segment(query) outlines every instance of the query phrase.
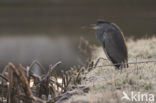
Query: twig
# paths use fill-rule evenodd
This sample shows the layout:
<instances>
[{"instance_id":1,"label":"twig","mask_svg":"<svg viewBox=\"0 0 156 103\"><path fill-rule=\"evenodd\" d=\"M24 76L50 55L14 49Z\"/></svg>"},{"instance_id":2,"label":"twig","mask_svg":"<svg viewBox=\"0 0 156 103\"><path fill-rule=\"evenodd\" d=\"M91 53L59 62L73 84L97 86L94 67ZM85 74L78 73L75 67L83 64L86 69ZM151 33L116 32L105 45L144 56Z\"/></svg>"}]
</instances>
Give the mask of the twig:
<instances>
[{"instance_id":1,"label":"twig","mask_svg":"<svg viewBox=\"0 0 156 103\"><path fill-rule=\"evenodd\" d=\"M54 68L55 68L60 64L62 63L60 61L58 62L53 66L50 68L49 69L49 70L45 76L40 80L39 85L39 89L38 87L39 91L39 95L41 98L42 93L43 94L47 96L49 95L50 91L50 85L49 87L50 81L50 77Z\"/></svg>"},{"instance_id":2,"label":"twig","mask_svg":"<svg viewBox=\"0 0 156 103\"><path fill-rule=\"evenodd\" d=\"M103 61L108 60L102 57L101 57L99 58L98 58L95 64L95 68L100 61L101 60L105 60Z\"/></svg>"},{"instance_id":3,"label":"twig","mask_svg":"<svg viewBox=\"0 0 156 103\"><path fill-rule=\"evenodd\" d=\"M2 73L3 76L8 69L9 65L6 65L3 70Z\"/></svg>"},{"instance_id":4,"label":"twig","mask_svg":"<svg viewBox=\"0 0 156 103\"><path fill-rule=\"evenodd\" d=\"M38 60L34 60L30 66L30 72L31 70L36 63L40 68L41 68L44 73L45 73L45 69L46 70L43 66Z\"/></svg>"},{"instance_id":5,"label":"twig","mask_svg":"<svg viewBox=\"0 0 156 103\"><path fill-rule=\"evenodd\" d=\"M8 81L8 79L1 74L0 73L0 77L5 80Z\"/></svg>"},{"instance_id":6,"label":"twig","mask_svg":"<svg viewBox=\"0 0 156 103\"><path fill-rule=\"evenodd\" d=\"M29 71L30 74L29 75L36 79L41 80L41 77L35 74L31 71ZM19 69L20 67L23 71L24 69L24 72L26 72L26 68L21 65L23 64L19 64Z\"/></svg>"},{"instance_id":7,"label":"twig","mask_svg":"<svg viewBox=\"0 0 156 103\"><path fill-rule=\"evenodd\" d=\"M10 98L8 103L18 103L16 102L20 100L16 99L19 97L17 96L21 96L19 98L23 100L24 103L46 103L46 102L42 100L37 97L33 96L32 92L31 90L27 79L26 76L23 71L26 69L21 65L20 64L19 68L16 68L12 63L8 63L9 67L9 89L8 87L9 93L9 98ZM19 94L20 92L18 91L24 91L22 92L26 95L22 96L21 94ZM14 102L12 101L13 99L14 101ZM20 68L21 67L23 68Z\"/></svg>"},{"instance_id":8,"label":"twig","mask_svg":"<svg viewBox=\"0 0 156 103\"><path fill-rule=\"evenodd\" d=\"M18 71L16 68L12 63L9 63L10 69L14 70L12 71L15 72L17 76L20 81L21 83L22 81L23 87L26 91L25 91L28 97L31 97L32 94L31 93L30 87L27 79L24 74L20 69Z\"/></svg>"},{"instance_id":9,"label":"twig","mask_svg":"<svg viewBox=\"0 0 156 103\"><path fill-rule=\"evenodd\" d=\"M45 77L46 78L48 78L51 74L51 73L55 67L56 68L59 64L63 63L60 61L58 62L50 68L48 72Z\"/></svg>"}]
</instances>

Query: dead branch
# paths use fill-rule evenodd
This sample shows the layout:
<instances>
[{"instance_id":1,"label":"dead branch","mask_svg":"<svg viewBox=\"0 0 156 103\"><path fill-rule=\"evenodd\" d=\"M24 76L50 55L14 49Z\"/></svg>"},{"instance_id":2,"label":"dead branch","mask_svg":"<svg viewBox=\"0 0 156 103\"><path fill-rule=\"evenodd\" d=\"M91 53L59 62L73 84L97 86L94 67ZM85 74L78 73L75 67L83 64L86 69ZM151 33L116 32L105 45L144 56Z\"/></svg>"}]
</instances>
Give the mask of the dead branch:
<instances>
[{"instance_id":1,"label":"dead branch","mask_svg":"<svg viewBox=\"0 0 156 103\"><path fill-rule=\"evenodd\" d=\"M55 68L63 62L60 61L55 64L55 65L50 68L49 68L48 72L45 77L46 78L47 78L51 75L54 68Z\"/></svg>"},{"instance_id":2,"label":"dead branch","mask_svg":"<svg viewBox=\"0 0 156 103\"><path fill-rule=\"evenodd\" d=\"M0 73L0 77L6 81L8 81L8 79L1 74Z\"/></svg>"},{"instance_id":3,"label":"dead branch","mask_svg":"<svg viewBox=\"0 0 156 103\"><path fill-rule=\"evenodd\" d=\"M38 60L34 60L30 66L29 69L30 67L30 72L31 70L36 63L40 68L41 70L42 68L42 70L45 74L45 70L46 70L43 66Z\"/></svg>"},{"instance_id":4,"label":"dead branch","mask_svg":"<svg viewBox=\"0 0 156 103\"><path fill-rule=\"evenodd\" d=\"M50 77L54 68L55 68L60 64L62 63L60 61L58 62L53 66L50 68L49 69L46 75L44 75L46 76L42 78L39 84L39 89L38 87L39 91L39 96L40 98L42 94L43 96L43 94L47 96L47 98L50 92L50 86L49 88L50 81ZM57 84L58 84L58 83L57 82Z\"/></svg>"},{"instance_id":5,"label":"dead branch","mask_svg":"<svg viewBox=\"0 0 156 103\"><path fill-rule=\"evenodd\" d=\"M31 71L29 71L28 83L29 82L30 84L30 77L33 77L35 81L36 80L41 81L41 77L35 74ZM25 73L26 75L26 71L27 72L25 67L22 66L22 64L19 64L19 68L21 68Z\"/></svg>"},{"instance_id":6,"label":"dead branch","mask_svg":"<svg viewBox=\"0 0 156 103\"><path fill-rule=\"evenodd\" d=\"M9 67L9 86L8 90L9 94L8 92L9 96L8 100L9 102L7 103L17 103L18 101L17 97L15 96L19 96L19 90L25 94L25 99L23 99L24 103L28 103L28 99L29 101L29 103L38 103L36 100L37 97L33 96L33 95L30 88L28 81L25 75L22 70L24 69L17 69L12 63L8 63ZM37 99L38 100L42 101L43 100ZM39 102L42 103L46 103L44 102ZM20 96L21 98L23 97L21 96Z\"/></svg>"},{"instance_id":7,"label":"dead branch","mask_svg":"<svg viewBox=\"0 0 156 103\"><path fill-rule=\"evenodd\" d=\"M96 62L94 66L96 68L98 64L100 61L101 60L105 61L108 60L102 57L99 57Z\"/></svg>"},{"instance_id":8,"label":"dead branch","mask_svg":"<svg viewBox=\"0 0 156 103\"><path fill-rule=\"evenodd\" d=\"M4 73L7 72L9 65L6 65L3 70L2 73L2 75L6 74Z\"/></svg>"},{"instance_id":9,"label":"dead branch","mask_svg":"<svg viewBox=\"0 0 156 103\"><path fill-rule=\"evenodd\" d=\"M80 82L82 74L84 74L84 71L80 69L79 71L75 70L72 70L72 69L65 72L62 72L62 78L60 77L58 77L62 79L62 83L60 83L58 82L58 78L56 73L57 72L53 70L62 62L57 62L55 65L51 66L46 74L42 76L39 76L35 75L32 71L29 71L29 75L27 75L27 71L25 67L20 64L19 64L17 69L12 63L8 63L3 72L7 74L6 77L1 74L0 73L0 78L2 78L2 81L0 87L0 91L3 93L0 93L0 96L6 100L7 100L8 103L20 103L18 102L27 103L51 103L58 102L58 103L70 97L75 94L79 94L87 92L82 88L86 88L84 87L78 87L78 84L82 83ZM28 80L30 79L34 79L34 83L32 87L31 88ZM35 83L35 79L38 79L38 83ZM6 81L4 82L3 83L3 78ZM56 74L53 76L52 74ZM2 102L4 101L2 98Z\"/></svg>"}]
</instances>

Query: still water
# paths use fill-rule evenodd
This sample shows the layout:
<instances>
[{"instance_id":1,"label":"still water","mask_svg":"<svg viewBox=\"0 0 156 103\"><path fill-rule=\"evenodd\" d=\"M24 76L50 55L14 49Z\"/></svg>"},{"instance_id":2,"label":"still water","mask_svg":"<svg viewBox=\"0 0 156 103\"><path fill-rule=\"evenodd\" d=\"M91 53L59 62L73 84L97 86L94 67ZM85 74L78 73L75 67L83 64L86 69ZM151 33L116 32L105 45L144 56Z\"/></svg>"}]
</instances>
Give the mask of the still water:
<instances>
[{"instance_id":1,"label":"still water","mask_svg":"<svg viewBox=\"0 0 156 103\"><path fill-rule=\"evenodd\" d=\"M156 31L155 27L156 27L156 0L73 0L21 0L0 0L0 34L3 35L45 35L58 36L63 37L61 36L69 37L73 36L79 38L77 37L83 36L96 44L94 32L89 30L81 30L81 26L90 24L95 23L99 19L101 19L109 21L114 22L119 25L124 33L125 33L126 37L132 36L133 37L138 37L150 36L155 35Z\"/></svg>"},{"instance_id":2,"label":"still water","mask_svg":"<svg viewBox=\"0 0 156 103\"><path fill-rule=\"evenodd\" d=\"M9 63L7 62L11 62L16 65L21 64L25 66L30 66L33 61L36 60L40 62L46 69L48 69L50 64L54 65L56 63L60 61L63 63L58 67L60 71L63 70L71 68L71 67L81 65L85 65L88 59L89 57L90 59L90 53L86 54L80 50L83 50L83 46L81 49L80 46L80 42L73 38L72 40L69 40L69 38L54 38L42 36L15 36L13 37L1 37L0 40L0 71ZM36 64L35 68L39 68Z\"/></svg>"},{"instance_id":3,"label":"still water","mask_svg":"<svg viewBox=\"0 0 156 103\"><path fill-rule=\"evenodd\" d=\"M5 65L8 61L12 61L16 63L29 64L36 58L40 60L44 64L48 65L54 63L58 61L62 61L69 66L84 63L85 58L84 55L80 55L77 49L78 45L75 43L82 37L83 37L93 44L98 44L95 36L95 32L91 30L85 30L81 29L82 26L91 24L95 23L99 19L110 21L115 23L121 28L124 33L126 38L133 37L135 38L148 37L155 35L156 31L156 0L74 0L13 0L0 0L0 54L0 60L1 64ZM80 58L81 63L77 61L76 57Z\"/></svg>"}]
</instances>

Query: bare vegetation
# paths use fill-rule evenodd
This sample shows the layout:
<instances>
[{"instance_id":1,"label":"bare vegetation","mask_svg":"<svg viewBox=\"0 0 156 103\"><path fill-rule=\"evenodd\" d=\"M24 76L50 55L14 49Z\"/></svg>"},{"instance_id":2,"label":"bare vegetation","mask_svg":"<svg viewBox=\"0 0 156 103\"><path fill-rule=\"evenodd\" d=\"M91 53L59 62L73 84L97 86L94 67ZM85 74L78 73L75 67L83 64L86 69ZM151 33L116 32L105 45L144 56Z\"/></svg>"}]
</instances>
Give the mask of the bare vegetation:
<instances>
[{"instance_id":1,"label":"bare vegetation","mask_svg":"<svg viewBox=\"0 0 156 103\"><path fill-rule=\"evenodd\" d=\"M8 63L8 64L0 75L1 80L0 83L0 103L48 103L59 103L75 94L81 94L86 93L90 90L89 89L87 86L81 85L81 82L84 78L83 74L84 76L88 71L89 70L82 68L78 69L72 68L66 71L63 71L59 74L63 75L61 77L57 76L55 68L61 64L61 62L59 62L54 65L50 65L47 73L44 74L40 76L33 73L31 69L32 69L33 65L37 64L40 68L40 69L45 68L37 61L35 61L30 65L31 66L26 68L20 64L19 65L18 67L14 67L16 66L11 63Z\"/></svg>"},{"instance_id":2,"label":"bare vegetation","mask_svg":"<svg viewBox=\"0 0 156 103\"><path fill-rule=\"evenodd\" d=\"M94 69L86 76L86 80L82 82L84 83L83 84L88 86L90 89L89 93L86 95L82 95L80 96L76 95L71 98L63 103L136 103L136 101L121 100L122 95L123 91L124 91L130 95L131 91L145 93L151 93L155 95L156 95L156 63L152 62L150 63L141 63L131 64L129 68L121 70L115 70L114 67L110 66L101 66L104 65L110 65L110 61L102 59L104 60L100 60L100 61L95 69ZM156 38L153 37L153 38L137 40L137 41L132 40L128 40L127 47L128 45L129 55L129 62L136 62L150 60L156 60L156 50L155 46L156 42ZM92 59L96 62L99 57L103 57L106 58L101 47L97 47L95 51L94 50ZM137 103L152 103L149 101L144 101L138 102L137 100Z\"/></svg>"},{"instance_id":3,"label":"bare vegetation","mask_svg":"<svg viewBox=\"0 0 156 103\"><path fill-rule=\"evenodd\" d=\"M32 70L33 65L38 65L41 69L45 68L37 61L34 61L29 67L25 67L20 64L17 68L11 63L9 63L0 75L0 103L7 103L5 102L12 103L132 103L136 101L121 100L123 91L129 94L132 91L146 93L151 93L156 94L156 68L155 70L156 62L137 63L137 62L144 61L149 60L147 61L152 61L156 60L156 50L155 46L156 42L156 38L151 38L149 39L144 39L135 41L133 40L128 40L129 58L129 62L135 62L134 64L132 63L129 68L121 70L115 70L111 63L107 60L101 47L94 47L95 50L92 53L92 60L87 67L75 67L70 69L66 71L61 71L61 76L57 76L56 69L57 66L61 65L61 62L59 62L54 65L50 65L47 72L40 76L34 74ZM148 101L142 101L139 103L148 103ZM101 57L105 59L99 59L99 62L97 63L98 58L102 58ZM86 53L88 51L84 49ZM88 45L88 43L85 44Z\"/></svg>"}]
</instances>

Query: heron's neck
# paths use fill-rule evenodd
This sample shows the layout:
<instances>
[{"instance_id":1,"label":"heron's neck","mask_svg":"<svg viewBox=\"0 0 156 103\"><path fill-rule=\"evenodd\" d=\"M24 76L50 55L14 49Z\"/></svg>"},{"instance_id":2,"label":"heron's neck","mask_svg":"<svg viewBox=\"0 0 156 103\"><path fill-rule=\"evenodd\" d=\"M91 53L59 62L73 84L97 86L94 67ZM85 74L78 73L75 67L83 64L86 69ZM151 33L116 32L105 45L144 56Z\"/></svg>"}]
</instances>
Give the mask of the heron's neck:
<instances>
[{"instance_id":1,"label":"heron's neck","mask_svg":"<svg viewBox=\"0 0 156 103\"><path fill-rule=\"evenodd\" d=\"M104 41L104 31L98 30L96 32L96 36L100 44L102 44Z\"/></svg>"}]
</instances>

